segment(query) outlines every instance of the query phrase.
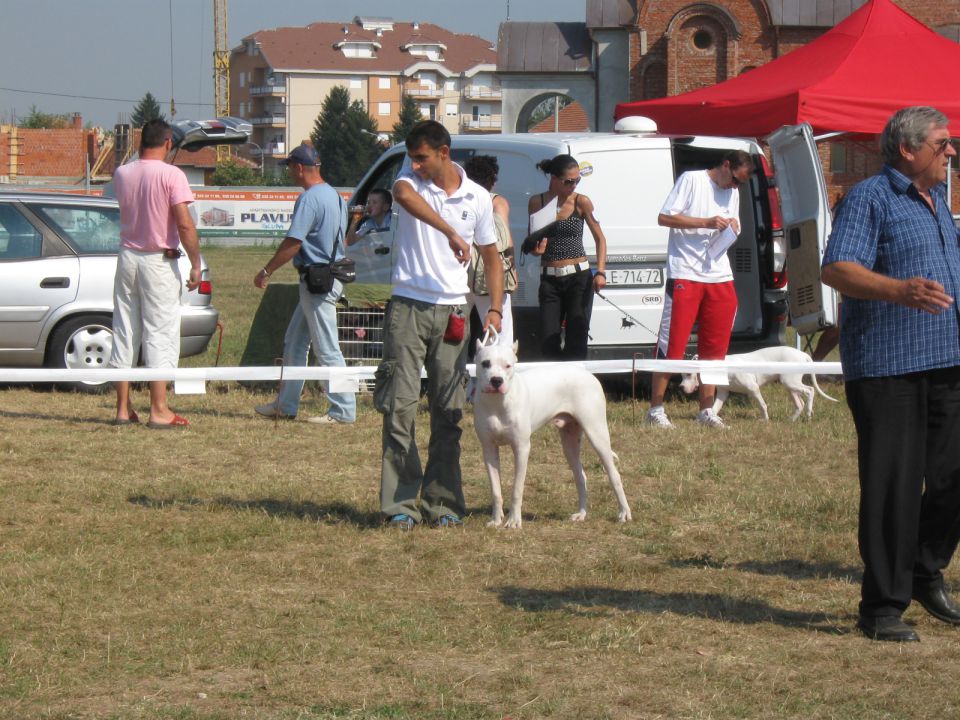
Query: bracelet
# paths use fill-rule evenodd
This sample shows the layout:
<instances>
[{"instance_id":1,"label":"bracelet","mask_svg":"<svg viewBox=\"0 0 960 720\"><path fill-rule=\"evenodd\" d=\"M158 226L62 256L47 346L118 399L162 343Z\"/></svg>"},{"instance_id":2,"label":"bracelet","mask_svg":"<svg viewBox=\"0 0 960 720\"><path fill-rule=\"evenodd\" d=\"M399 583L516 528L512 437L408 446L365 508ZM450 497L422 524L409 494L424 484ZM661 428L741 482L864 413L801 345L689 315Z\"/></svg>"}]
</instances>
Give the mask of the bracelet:
<instances>
[{"instance_id":1,"label":"bracelet","mask_svg":"<svg viewBox=\"0 0 960 720\"><path fill-rule=\"evenodd\" d=\"M262 272L266 277L270 277L271 275L271 273L265 268L267 267L263 267L261 270L261 274Z\"/></svg>"},{"instance_id":2,"label":"bracelet","mask_svg":"<svg viewBox=\"0 0 960 720\"><path fill-rule=\"evenodd\" d=\"M606 280L606 273L603 271L596 271L594 274L597 276L601 276L605 278Z\"/></svg>"},{"instance_id":3,"label":"bracelet","mask_svg":"<svg viewBox=\"0 0 960 720\"><path fill-rule=\"evenodd\" d=\"M502 318L503 318L503 314L501 310L494 308L489 308L488 313L492 312L496 313Z\"/></svg>"}]
</instances>

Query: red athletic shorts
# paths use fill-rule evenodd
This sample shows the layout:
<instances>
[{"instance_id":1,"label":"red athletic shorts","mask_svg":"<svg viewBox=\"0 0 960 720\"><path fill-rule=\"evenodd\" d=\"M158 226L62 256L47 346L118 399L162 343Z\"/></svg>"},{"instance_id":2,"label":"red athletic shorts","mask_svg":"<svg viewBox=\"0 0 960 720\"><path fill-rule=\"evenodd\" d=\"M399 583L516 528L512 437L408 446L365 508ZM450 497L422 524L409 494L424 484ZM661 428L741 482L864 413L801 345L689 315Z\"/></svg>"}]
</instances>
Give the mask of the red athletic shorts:
<instances>
[{"instance_id":1,"label":"red athletic shorts","mask_svg":"<svg viewBox=\"0 0 960 720\"><path fill-rule=\"evenodd\" d=\"M725 359L738 304L733 281L717 283L707 283L682 279L667 279L664 309L660 326L656 358L683 359L695 321L699 323L697 337L698 357L703 360Z\"/></svg>"}]
</instances>

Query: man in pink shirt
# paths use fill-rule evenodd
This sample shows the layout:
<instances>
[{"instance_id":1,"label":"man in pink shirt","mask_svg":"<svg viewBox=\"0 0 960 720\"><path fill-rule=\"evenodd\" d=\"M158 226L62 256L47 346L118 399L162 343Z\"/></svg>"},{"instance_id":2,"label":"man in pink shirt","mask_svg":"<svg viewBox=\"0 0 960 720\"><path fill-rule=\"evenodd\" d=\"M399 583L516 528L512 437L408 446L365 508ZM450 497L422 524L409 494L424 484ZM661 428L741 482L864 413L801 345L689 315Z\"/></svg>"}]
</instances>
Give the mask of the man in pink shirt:
<instances>
[{"instance_id":1,"label":"man in pink shirt","mask_svg":"<svg viewBox=\"0 0 960 720\"><path fill-rule=\"evenodd\" d=\"M194 199L185 175L180 169L165 162L172 148L172 130L164 120L151 120L143 126L138 160L117 169L114 175L114 191L120 207L121 240L114 286L113 345L110 365L119 369L136 366L141 350L144 366L152 368L177 368L180 351L180 295L183 283L177 260L182 246L191 263L187 290L198 287L202 278L198 236L188 206ZM150 381L151 406L147 427L161 429L186 426L187 421L174 413L167 405L167 381ZM116 426L140 422L130 402L130 382L116 382L117 399Z\"/></svg>"}]
</instances>

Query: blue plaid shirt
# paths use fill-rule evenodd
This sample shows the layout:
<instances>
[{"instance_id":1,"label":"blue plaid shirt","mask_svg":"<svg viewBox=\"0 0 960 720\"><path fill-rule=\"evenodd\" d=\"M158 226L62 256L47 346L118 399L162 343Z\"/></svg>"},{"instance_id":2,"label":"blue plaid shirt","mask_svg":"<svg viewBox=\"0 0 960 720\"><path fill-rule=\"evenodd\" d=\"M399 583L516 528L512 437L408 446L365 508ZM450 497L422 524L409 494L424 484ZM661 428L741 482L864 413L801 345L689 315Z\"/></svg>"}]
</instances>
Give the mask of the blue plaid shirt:
<instances>
[{"instance_id":1,"label":"blue plaid shirt","mask_svg":"<svg viewBox=\"0 0 960 720\"><path fill-rule=\"evenodd\" d=\"M855 262L877 273L900 279L915 277L933 279L943 285L947 294L960 301L960 252L958 232L948 208L944 184L931 190L937 213L932 211L906 176L888 165L880 173L854 187L839 208L823 261L824 266L837 261ZM960 365L960 309L958 303L936 315L888 302L843 298L840 349L845 380L891 376Z\"/></svg>"}]
</instances>

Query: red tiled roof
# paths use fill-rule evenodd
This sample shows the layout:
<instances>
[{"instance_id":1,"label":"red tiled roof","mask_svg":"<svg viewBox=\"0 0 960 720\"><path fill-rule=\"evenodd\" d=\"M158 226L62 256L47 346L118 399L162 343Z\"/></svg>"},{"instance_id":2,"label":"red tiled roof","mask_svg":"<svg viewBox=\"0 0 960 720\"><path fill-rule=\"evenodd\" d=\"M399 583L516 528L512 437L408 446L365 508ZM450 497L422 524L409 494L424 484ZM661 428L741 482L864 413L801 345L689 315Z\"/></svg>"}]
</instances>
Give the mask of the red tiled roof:
<instances>
[{"instance_id":1,"label":"red tiled roof","mask_svg":"<svg viewBox=\"0 0 960 720\"><path fill-rule=\"evenodd\" d=\"M585 132L589 130L589 122L586 114L582 106L578 102L573 102L562 108L559 113L559 132ZM545 133L554 132L554 120L553 115L550 115L528 131L534 133Z\"/></svg>"},{"instance_id":2,"label":"red tiled roof","mask_svg":"<svg viewBox=\"0 0 960 720\"><path fill-rule=\"evenodd\" d=\"M435 25L422 22L416 30L412 23L395 22L393 31L385 31L379 36L373 30L364 30L359 24L319 22L305 27L288 27L257 31L243 40L256 39L267 62L275 71L316 70L352 72L389 71L398 72L415 63L430 60L400 49L409 44L432 44L441 43L447 47L442 56L442 65L457 74L480 64L496 65L496 53L492 48L492 42L474 35L454 33ZM372 58L347 57L333 45L343 42L375 42L381 45ZM244 52L242 45L234 49L233 53ZM344 35L344 26L349 31Z\"/></svg>"}]
</instances>

